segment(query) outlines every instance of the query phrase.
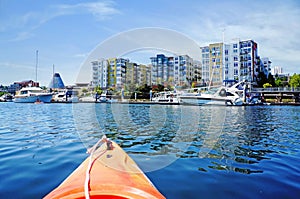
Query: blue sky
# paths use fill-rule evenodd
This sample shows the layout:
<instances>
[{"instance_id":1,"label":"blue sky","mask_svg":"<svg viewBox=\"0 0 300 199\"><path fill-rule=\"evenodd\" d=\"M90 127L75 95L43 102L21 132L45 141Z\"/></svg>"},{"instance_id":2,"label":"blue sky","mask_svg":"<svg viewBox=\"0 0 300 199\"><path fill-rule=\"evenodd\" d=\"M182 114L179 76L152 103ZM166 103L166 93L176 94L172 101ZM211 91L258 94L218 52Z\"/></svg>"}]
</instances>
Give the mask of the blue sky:
<instances>
[{"instance_id":1,"label":"blue sky","mask_svg":"<svg viewBox=\"0 0 300 199\"><path fill-rule=\"evenodd\" d=\"M200 46L222 41L222 31L225 30L225 42L230 42L234 39L246 40L251 38L259 44L259 56L271 58L272 66L282 66L287 73L300 73L299 67L300 59L300 2L296 0L241 0L237 1L233 0L198 1L190 0L181 1L167 0L155 0L147 1L135 0L95 1L29 0L0 0L0 84L8 85L16 81L31 79L35 80L36 50L39 50L38 79L42 85L48 86L52 75L52 66L55 65L55 71L60 73L66 85L74 84L79 71L82 64L93 49L98 45L114 35L137 28L152 27L164 28L177 31L192 39ZM149 60L141 54L129 56L133 61Z\"/></svg>"}]
</instances>

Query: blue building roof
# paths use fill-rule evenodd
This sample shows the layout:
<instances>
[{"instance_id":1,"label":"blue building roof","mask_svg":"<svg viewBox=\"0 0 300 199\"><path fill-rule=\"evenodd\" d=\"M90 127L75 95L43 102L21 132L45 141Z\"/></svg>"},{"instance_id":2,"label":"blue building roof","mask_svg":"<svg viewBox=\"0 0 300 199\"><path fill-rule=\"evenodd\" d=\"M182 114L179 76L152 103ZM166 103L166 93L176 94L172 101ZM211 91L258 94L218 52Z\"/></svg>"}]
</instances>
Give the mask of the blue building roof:
<instances>
[{"instance_id":1,"label":"blue building roof","mask_svg":"<svg viewBox=\"0 0 300 199\"><path fill-rule=\"evenodd\" d=\"M53 76L53 77L49 85L49 89L50 88L54 89L65 88L65 86L61 78L59 73L55 73Z\"/></svg>"}]
</instances>

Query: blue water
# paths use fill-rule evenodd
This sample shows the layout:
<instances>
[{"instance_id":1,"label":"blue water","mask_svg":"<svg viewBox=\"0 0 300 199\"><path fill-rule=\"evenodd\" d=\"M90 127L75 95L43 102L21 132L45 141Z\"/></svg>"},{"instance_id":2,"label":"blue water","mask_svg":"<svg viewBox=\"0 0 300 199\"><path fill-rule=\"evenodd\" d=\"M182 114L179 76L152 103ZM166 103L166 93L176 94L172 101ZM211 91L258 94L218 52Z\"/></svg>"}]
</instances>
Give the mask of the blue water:
<instances>
[{"instance_id":1,"label":"blue water","mask_svg":"<svg viewBox=\"0 0 300 199\"><path fill-rule=\"evenodd\" d=\"M86 147L92 146L103 134L120 144L137 163L160 191L168 198L299 198L300 194L300 107L294 106L216 107L178 106L103 104L29 104L0 103L0 198L41 198L62 182L87 156Z\"/></svg>"}]
</instances>

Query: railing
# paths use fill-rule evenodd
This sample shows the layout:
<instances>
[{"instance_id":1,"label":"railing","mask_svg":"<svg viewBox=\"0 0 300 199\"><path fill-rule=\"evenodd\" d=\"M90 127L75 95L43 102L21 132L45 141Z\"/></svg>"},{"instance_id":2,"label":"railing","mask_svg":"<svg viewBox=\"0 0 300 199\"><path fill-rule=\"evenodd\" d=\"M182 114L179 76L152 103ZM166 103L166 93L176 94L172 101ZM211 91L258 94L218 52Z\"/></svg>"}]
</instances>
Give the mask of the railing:
<instances>
[{"instance_id":1,"label":"railing","mask_svg":"<svg viewBox=\"0 0 300 199\"><path fill-rule=\"evenodd\" d=\"M289 87L273 87L269 88L252 88L251 91L254 92L300 92L300 87L293 88Z\"/></svg>"}]
</instances>

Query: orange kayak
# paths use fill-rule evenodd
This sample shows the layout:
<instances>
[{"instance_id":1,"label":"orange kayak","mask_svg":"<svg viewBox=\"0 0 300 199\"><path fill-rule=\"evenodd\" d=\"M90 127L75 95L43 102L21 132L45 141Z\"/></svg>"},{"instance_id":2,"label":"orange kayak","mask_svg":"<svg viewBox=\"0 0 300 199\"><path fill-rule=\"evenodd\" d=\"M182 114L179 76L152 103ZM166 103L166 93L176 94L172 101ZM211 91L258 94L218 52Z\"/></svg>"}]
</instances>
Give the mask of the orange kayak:
<instances>
[{"instance_id":1,"label":"orange kayak","mask_svg":"<svg viewBox=\"0 0 300 199\"><path fill-rule=\"evenodd\" d=\"M103 144L96 150L66 179L55 189L44 197L47 199L52 198L95 198L135 198L139 199L146 198L165 198L154 186L133 160L114 142L109 141Z\"/></svg>"}]
</instances>

